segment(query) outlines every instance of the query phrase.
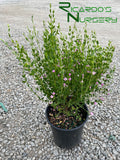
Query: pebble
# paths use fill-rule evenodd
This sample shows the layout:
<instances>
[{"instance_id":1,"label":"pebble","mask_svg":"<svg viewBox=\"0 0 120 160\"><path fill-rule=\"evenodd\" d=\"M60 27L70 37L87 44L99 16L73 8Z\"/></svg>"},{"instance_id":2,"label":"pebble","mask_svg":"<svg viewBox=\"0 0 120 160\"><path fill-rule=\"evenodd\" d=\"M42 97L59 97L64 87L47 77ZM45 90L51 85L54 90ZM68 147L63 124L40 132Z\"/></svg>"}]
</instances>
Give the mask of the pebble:
<instances>
[{"instance_id":1,"label":"pebble","mask_svg":"<svg viewBox=\"0 0 120 160\"><path fill-rule=\"evenodd\" d=\"M113 153L114 155L118 155L118 152L114 149L113 148Z\"/></svg>"},{"instance_id":2,"label":"pebble","mask_svg":"<svg viewBox=\"0 0 120 160\"><path fill-rule=\"evenodd\" d=\"M0 116L0 120L4 119L2 118L4 117Z\"/></svg>"},{"instance_id":3,"label":"pebble","mask_svg":"<svg viewBox=\"0 0 120 160\"><path fill-rule=\"evenodd\" d=\"M20 157L18 154L17 159L21 159L21 155Z\"/></svg>"},{"instance_id":4,"label":"pebble","mask_svg":"<svg viewBox=\"0 0 120 160\"><path fill-rule=\"evenodd\" d=\"M14 160L12 158L8 158L8 160Z\"/></svg>"},{"instance_id":5,"label":"pebble","mask_svg":"<svg viewBox=\"0 0 120 160\"><path fill-rule=\"evenodd\" d=\"M6 150L4 149L2 149L3 154Z\"/></svg>"},{"instance_id":6,"label":"pebble","mask_svg":"<svg viewBox=\"0 0 120 160\"><path fill-rule=\"evenodd\" d=\"M2 134L3 130L4 129L0 129L0 134Z\"/></svg>"},{"instance_id":7,"label":"pebble","mask_svg":"<svg viewBox=\"0 0 120 160\"><path fill-rule=\"evenodd\" d=\"M34 147L36 145L32 142L31 141L31 146Z\"/></svg>"},{"instance_id":8,"label":"pebble","mask_svg":"<svg viewBox=\"0 0 120 160\"><path fill-rule=\"evenodd\" d=\"M42 152L42 150L38 150L40 151L37 153L41 154Z\"/></svg>"},{"instance_id":9,"label":"pebble","mask_svg":"<svg viewBox=\"0 0 120 160\"><path fill-rule=\"evenodd\" d=\"M103 143L102 145L105 149L106 148L106 144Z\"/></svg>"},{"instance_id":10,"label":"pebble","mask_svg":"<svg viewBox=\"0 0 120 160\"><path fill-rule=\"evenodd\" d=\"M56 156L58 155L58 151L56 149L54 152L55 157Z\"/></svg>"}]
</instances>

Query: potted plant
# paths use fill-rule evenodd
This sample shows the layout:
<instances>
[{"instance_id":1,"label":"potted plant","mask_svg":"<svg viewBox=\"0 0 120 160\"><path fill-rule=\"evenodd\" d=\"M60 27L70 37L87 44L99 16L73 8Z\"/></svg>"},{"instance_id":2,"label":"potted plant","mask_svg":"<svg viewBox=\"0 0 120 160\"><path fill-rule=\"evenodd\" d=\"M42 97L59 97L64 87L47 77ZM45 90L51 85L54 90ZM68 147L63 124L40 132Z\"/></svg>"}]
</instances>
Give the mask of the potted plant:
<instances>
[{"instance_id":1,"label":"potted plant","mask_svg":"<svg viewBox=\"0 0 120 160\"><path fill-rule=\"evenodd\" d=\"M72 148L80 142L82 131L84 125L87 120L89 112L88 111L87 105L100 104L102 103L103 99L99 95L103 94L107 94L108 89L107 85L108 85L115 69L109 65L111 64L113 55L114 49L110 41L105 48L100 45L98 40L97 40L95 32L92 31L90 35L88 35L86 27L84 29L83 36L76 26L75 24L73 28L69 25L69 30L67 35L62 34L59 23L56 27L55 22L54 11L52 11L50 6L50 12L49 16L48 27L44 22L43 40L43 44L40 48L39 32L36 30L32 16L33 29L32 30L28 28L28 35L23 34L27 42L28 42L31 49L31 53L26 50L24 45L20 45L17 41L13 40L13 39L10 33L10 28L8 25L8 35L11 40L11 44L2 40L13 52L16 56L20 63L23 67L23 83L26 83L27 85L40 100L45 100L48 104L46 111L46 117L48 122L51 126L56 144L61 147L66 148ZM29 78L30 75L33 79L35 83L32 89ZM40 96L39 93L42 93L43 96Z\"/></svg>"}]
</instances>

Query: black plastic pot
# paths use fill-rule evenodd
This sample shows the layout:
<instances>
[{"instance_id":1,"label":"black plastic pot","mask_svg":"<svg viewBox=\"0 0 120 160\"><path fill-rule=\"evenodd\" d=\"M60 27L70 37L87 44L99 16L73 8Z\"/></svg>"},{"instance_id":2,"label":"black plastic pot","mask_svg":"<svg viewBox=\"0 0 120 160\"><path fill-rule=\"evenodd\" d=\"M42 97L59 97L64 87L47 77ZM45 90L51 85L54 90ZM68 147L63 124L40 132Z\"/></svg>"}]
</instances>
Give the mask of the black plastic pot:
<instances>
[{"instance_id":1,"label":"black plastic pot","mask_svg":"<svg viewBox=\"0 0 120 160\"><path fill-rule=\"evenodd\" d=\"M46 109L46 114L45 112L47 120L51 127L53 133L55 144L60 147L63 148L69 149L74 147L78 144L80 143L83 129L84 124L85 124L88 118L88 113L88 109L86 105L84 105L85 109L85 110L83 110L84 114L85 120L81 125L75 128L71 129L64 129L55 127L49 120L49 114L51 106L49 104ZM87 111L87 112L85 112L86 109Z\"/></svg>"}]
</instances>

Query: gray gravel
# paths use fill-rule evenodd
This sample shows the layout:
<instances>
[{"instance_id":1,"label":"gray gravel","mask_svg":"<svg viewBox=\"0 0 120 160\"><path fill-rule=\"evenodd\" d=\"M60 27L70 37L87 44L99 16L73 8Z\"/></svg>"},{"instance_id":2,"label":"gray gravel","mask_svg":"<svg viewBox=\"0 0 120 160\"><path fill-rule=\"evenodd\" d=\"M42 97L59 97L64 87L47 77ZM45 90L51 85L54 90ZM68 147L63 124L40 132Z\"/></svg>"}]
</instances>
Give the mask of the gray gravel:
<instances>
[{"instance_id":1,"label":"gray gravel","mask_svg":"<svg viewBox=\"0 0 120 160\"><path fill-rule=\"evenodd\" d=\"M0 160L119 160L120 158L120 99L120 31L115 28L120 28L120 21L118 24L114 24L114 26L110 24L105 24L106 29L103 24L98 26L97 24L90 24L89 29L96 29L98 36L102 44L106 44L106 43L110 38L115 45L116 49L113 60L113 64L117 65L114 77L113 82L110 86L111 91L110 95L106 96L103 104L99 106L89 106L89 110L95 114L89 117L88 121L85 125L82 139L81 144L72 149L68 150L57 147L54 143L52 134L50 126L47 123L45 117L45 109L48 104L40 102L30 91L22 82L22 69L15 58L5 46L0 42L0 102L2 102L8 110L7 114L3 112L2 108L0 108ZM1 37L7 40L7 24L9 23L11 26L13 35L22 42L25 43L21 36L26 27L30 22L30 17L34 11L36 16L35 20L39 19L38 13L43 15L42 19L44 19L48 14L45 12L49 6L49 0L47 3L40 0L35 0L32 6L31 4L32 0L28 0L20 3L13 6L6 6L0 7L0 37ZM120 12L118 8L120 5L117 0L110 0L114 3L111 3L114 9L113 15L114 14L120 19ZM62 29L66 31L65 20L66 15L65 14L62 22ZM37 9L38 4L45 6L46 10L45 11ZM53 2L53 6L57 8L58 2L58 0ZM41 25L41 22L35 21L37 25ZM21 9L16 12L16 6ZM84 5L84 1L81 1L81 5ZM108 5L106 0L104 4ZM75 4L79 4L77 0ZM100 1L97 5L100 6ZM62 14L60 11L57 13ZM23 19L23 13L25 16ZM13 18L10 18L12 14ZM4 8L7 12L5 13Z\"/></svg>"}]
</instances>

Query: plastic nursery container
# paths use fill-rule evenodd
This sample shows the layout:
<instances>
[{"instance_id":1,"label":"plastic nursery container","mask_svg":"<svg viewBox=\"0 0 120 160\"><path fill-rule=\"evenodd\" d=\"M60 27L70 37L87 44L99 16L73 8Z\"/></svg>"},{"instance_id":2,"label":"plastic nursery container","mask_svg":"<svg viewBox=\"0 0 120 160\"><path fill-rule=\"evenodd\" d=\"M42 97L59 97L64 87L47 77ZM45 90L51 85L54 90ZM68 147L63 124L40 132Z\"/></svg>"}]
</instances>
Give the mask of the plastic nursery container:
<instances>
[{"instance_id":1,"label":"plastic nursery container","mask_svg":"<svg viewBox=\"0 0 120 160\"><path fill-rule=\"evenodd\" d=\"M53 133L55 144L60 147L63 148L69 149L74 147L80 143L83 129L84 125L86 122L88 118L88 109L86 105L84 105L85 110L83 110L84 114L83 112L85 120L80 126L79 126L75 128L71 129L65 129L59 128L53 125L49 120L49 114L51 106L49 104L46 109L46 112L45 112L47 120L51 127ZM87 111L87 112L85 111L86 109Z\"/></svg>"}]
</instances>

